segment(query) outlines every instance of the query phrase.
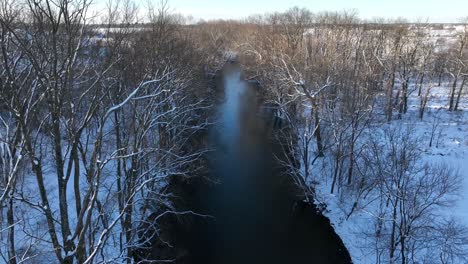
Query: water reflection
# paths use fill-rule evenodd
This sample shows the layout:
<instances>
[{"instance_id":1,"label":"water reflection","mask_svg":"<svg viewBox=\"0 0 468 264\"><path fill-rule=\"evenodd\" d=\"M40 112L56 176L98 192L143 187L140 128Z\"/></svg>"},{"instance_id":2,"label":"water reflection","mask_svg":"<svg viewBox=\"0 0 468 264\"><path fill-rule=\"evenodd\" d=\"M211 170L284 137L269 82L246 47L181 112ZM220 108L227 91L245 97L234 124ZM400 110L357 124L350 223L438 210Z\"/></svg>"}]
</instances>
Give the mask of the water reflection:
<instances>
[{"instance_id":1,"label":"water reflection","mask_svg":"<svg viewBox=\"0 0 468 264\"><path fill-rule=\"evenodd\" d=\"M295 188L289 178L281 173L281 169L275 161L274 155L281 151L278 145L269 140L269 131L262 117L255 87L251 87L242 77L240 68L235 64L228 64L224 69L219 85L224 89L224 99L218 109L218 124L212 129L211 140L216 150L210 158L210 178L218 184L201 192L203 209L215 216L215 221L198 226L192 249L192 263L211 263L215 264L250 263L349 263L347 253L326 219L316 214L313 206L301 203L292 210L298 199L295 193Z\"/></svg>"},{"instance_id":2,"label":"water reflection","mask_svg":"<svg viewBox=\"0 0 468 264\"><path fill-rule=\"evenodd\" d=\"M217 264L253 264L322 263L327 264L350 263L350 257L340 239L335 233L328 220L315 210L315 206L301 201L298 190L291 178L275 160L282 155L282 149L278 142L270 139L272 122L266 122L266 114L260 114L261 109L256 92L256 88L243 81L240 68L234 64L228 64L222 72L218 85L224 92L224 99L217 109L217 124L212 127L209 139L215 151L207 157L209 175L199 174L192 178L180 177L172 177L168 192L171 196L171 205L179 210L196 212L197 216L190 214L164 214L165 207L153 213L141 227L139 235L141 244L149 247L139 247L134 257L137 263ZM149 225L157 219L155 226ZM200 214L212 216L203 218Z\"/></svg>"}]
</instances>

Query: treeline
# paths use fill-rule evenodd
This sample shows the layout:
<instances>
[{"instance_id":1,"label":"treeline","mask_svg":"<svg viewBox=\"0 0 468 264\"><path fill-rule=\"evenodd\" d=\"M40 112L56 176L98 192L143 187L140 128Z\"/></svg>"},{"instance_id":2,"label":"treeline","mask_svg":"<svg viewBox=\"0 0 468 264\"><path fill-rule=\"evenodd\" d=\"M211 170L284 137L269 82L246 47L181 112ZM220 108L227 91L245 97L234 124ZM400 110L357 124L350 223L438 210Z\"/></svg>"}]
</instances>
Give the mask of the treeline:
<instances>
[{"instance_id":1,"label":"treeline","mask_svg":"<svg viewBox=\"0 0 468 264\"><path fill-rule=\"evenodd\" d=\"M348 218L352 217L357 209L365 209L372 215L365 230L356 235L356 240L370 241L366 246L372 251L376 263L464 263L468 255L466 226L440 215L441 209L452 205L461 186L460 174L447 164L425 163L422 154L424 146L432 146L433 136L421 138L412 127L397 120L408 118L410 94L418 101L417 119L423 119L431 98L431 90L438 86L447 86L446 112L458 111L461 104L466 99L465 90L468 73L468 25L464 24L450 37L435 38L426 24L407 24L396 21L392 24L370 24L347 12L315 14L306 9L293 8L283 13L275 13L249 18L244 27L239 23L240 37L235 40L240 59L253 79L258 80L263 89L265 98L277 109L277 117L286 121L287 127L274 133L283 139L285 151L295 153L295 158L281 161L290 168L291 175L311 198L315 198L315 185L329 183L330 193L338 195Z\"/></svg>"},{"instance_id":2,"label":"treeline","mask_svg":"<svg viewBox=\"0 0 468 264\"><path fill-rule=\"evenodd\" d=\"M314 199L314 186L323 175L313 173L318 163L330 172L331 192L345 194L355 201L349 212L350 217L365 197L375 197L381 208L372 235L378 262L415 262L424 250L433 252L442 263L453 263L466 256L458 223L443 224L432 212L437 208L446 205L459 186L457 174L447 166L429 166L421 163L417 142L410 129L390 127L393 119L403 119L408 112L408 97L416 93L420 101L419 118L424 118L432 87L450 83L447 111L456 111L464 98L468 69L468 29L466 25L451 38L434 39L424 24L363 22L353 13L313 13L307 9L293 8L285 12L250 17L244 21L224 21L206 22L188 26L183 17L171 14L165 0L158 6L146 8L145 27L134 27L141 19L136 5L129 1L109 1L97 28L89 11L91 3L86 0L0 0L0 257L7 263L76 263L150 261L137 253L152 246L150 242L158 233L157 214L188 214L174 207L169 186L174 179L190 178L205 168L203 157L207 150L201 139L207 128L215 99L210 88L210 77L228 57L237 56L249 76L260 83L264 98L286 126L273 134L281 138L286 152L295 154L293 159L282 161L309 198ZM390 122L389 129L375 129L378 121ZM433 239L426 243L421 239L431 234Z\"/></svg>"},{"instance_id":3,"label":"treeline","mask_svg":"<svg viewBox=\"0 0 468 264\"><path fill-rule=\"evenodd\" d=\"M293 157L284 154L281 164L285 165L309 199L315 199L315 186L329 183L329 192L338 196L342 202L341 209L349 220L360 208L370 213L366 229L356 236L356 241L369 241L366 246L375 258L375 263L459 263L467 261L467 229L457 221L441 215L441 209L452 206L461 187L461 175L447 164L427 163L423 158L423 148L434 146L433 141L440 122L433 118L431 135L422 138L415 128L400 121L416 115L416 120L423 120L431 99L431 90L440 87L447 90L445 110L447 114L459 110L462 103L466 101L466 85L468 73L468 25L462 23L441 37L436 37L427 24L377 20L373 23L360 20L353 12L325 13L314 13L307 9L293 8L285 12L253 16L243 21L218 21L202 24L213 28L221 42L230 43L229 48L237 53L250 78L258 81L268 106L275 108L275 116L286 124L283 129L275 130L274 135L281 138L286 153L294 153ZM418 111L409 111L410 97L417 101Z\"/></svg>"},{"instance_id":4,"label":"treeline","mask_svg":"<svg viewBox=\"0 0 468 264\"><path fill-rule=\"evenodd\" d=\"M202 168L200 158L206 150L199 140L199 134L204 132L208 123L211 103L208 75L216 66L216 57L208 45L201 45L205 34L184 28L178 17L170 14L166 3L148 9L147 15L148 27L141 31L131 27L137 20L137 7L129 1L110 1L103 16L104 26L97 28L90 26L91 2L78 0L41 1L33 0L18 1L2 0L0 6L0 224L0 263L61 263L132 262L135 250L147 245L138 234L146 232L148 216L164 207L166 213L179 214L172 206L167 187L173 177L191 177ZM116 28L114 24L129 25Z\"/></svg>"}]
</instances>

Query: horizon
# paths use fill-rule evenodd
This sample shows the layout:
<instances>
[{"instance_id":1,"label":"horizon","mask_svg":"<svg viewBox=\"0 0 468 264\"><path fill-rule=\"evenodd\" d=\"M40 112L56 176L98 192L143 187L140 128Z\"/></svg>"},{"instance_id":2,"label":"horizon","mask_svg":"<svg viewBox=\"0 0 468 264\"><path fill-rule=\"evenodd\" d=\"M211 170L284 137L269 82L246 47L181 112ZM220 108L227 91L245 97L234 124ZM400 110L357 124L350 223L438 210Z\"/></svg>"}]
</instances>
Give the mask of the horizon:
<instances>
[{"instance_id":1,"label":"horizon","mask_svg":"<svg viewBox=\"0 0 468 264\"><path fill-rule=\"evenodd\" d=\"M216 20L240 20L253 15L279 12L283 12L295 6L302 8L306 8L315 13L349 11L355 12L360 19L369 20L380 18L391 20L403 18L407 20L411 23L417 22L430 23L459 23L462 18L468 17L468 1L460 0L448 0L443 2L432 0L414 0L405 2L405 0L384 0L376 2L371 0L335 0L321 1L299 0L282 1L274 0L270 1L264 0L251 1L245 0L239 0L234 3L232 1L224 0L219 1L213 0L194 1L188 0L167 0L170 12L193 18L194 22ZM140 15L144 15L147 5L145 0L136 0L135 2L139 7ZM94 3L97 10L101 10L105 5L105 0L99 0Z\"/></svg>"}]
</instances>

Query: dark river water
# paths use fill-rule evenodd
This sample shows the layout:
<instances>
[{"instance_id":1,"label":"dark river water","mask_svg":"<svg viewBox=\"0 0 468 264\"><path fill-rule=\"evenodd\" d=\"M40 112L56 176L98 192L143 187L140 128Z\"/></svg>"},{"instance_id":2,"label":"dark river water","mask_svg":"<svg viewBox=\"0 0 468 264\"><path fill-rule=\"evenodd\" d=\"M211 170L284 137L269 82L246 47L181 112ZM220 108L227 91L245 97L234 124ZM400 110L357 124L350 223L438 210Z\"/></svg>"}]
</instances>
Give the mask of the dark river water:
<instances>
[{"instance_id":1,"label":"dark river water","mask_svg":"<svg viewBox=\"0 0 468 264\"><path fill-rule=\"evenodd\" d=\"M195 211L210 214L213 218L195 218L186 232L180 231L185 245L187 259L181 263L219 264L302 263L350 263L350 257L340 238L335 234L328 220L316 211L315 206L301 201L289 176L284 175L273 157L280 152L278 146L270 140L271 124L262 112L256 89L243 79L240 67L234 63L227 63L218 79L218 88L222 89L224 98L217 109L217 123L212 129L209 136L211 144L215 150L209 157L209 178L212 183L199 185L192 190L191 202Z\"/></svg>"}]
</instances>

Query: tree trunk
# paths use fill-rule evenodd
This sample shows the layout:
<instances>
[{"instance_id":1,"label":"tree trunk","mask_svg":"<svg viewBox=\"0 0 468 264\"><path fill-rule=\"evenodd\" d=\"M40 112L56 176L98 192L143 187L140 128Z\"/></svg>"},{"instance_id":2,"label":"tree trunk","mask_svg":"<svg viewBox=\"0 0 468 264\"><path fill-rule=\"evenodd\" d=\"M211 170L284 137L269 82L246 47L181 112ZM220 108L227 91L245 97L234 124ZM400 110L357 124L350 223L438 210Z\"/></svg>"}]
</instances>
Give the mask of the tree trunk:
<instances>
[{"instance_id":1,"label":"tree trunk","mask_svg":"<svg viewBox=\"0 0 468 264\"><path fill-rule=\"evenodd\" d=\"M449 111L453 111L454 109L454 101L456 90L457 85L458 77L455 77L454 81L453 82L450 96L449 107Z\"/></svg>"},{"instance_id":2,"label":"tree trunk","mask_svg":"<svg viewBox=\"0 0 468 264\"><path fill-rule=\"evenodd\" d=\"M423 73L420 78L418 89L418 96L421 96L423 83L424 81L425 74Z\"/></svg>"},{"instance_id":3,"label":"tree trunk","mask_svg":"<svg viewBox=\"0 0 468 264\"><path fill-rule=\"evenodd\" d=\"M324 155L323 145L322 141L321 132L321 124L319 116L318 107L316 102L316 98L313 98L312 100L313 112L315 119L315 124L316 124L314 132L315 138L316 136L318 155L319 157L323 157Z\"/></svg>"},{"instance_id":4,"label":"tree trunk","mask_svg":"<svg viewBox=\"0 0 468 264\"><path fill-rule=\"evenodd\" d=\"M78 152L78 145L75 141L73 148L71 152L71 158L73 159L74 173L73 186L74 184L75 199L76 215L78 216L81 210L81 200L80 179L80 162Z\"/></svg>"},{"instance_id":5,"label":"tree trunk","mask_svg":"<svg viewBox=\"0 0 468 264\"><path fill-rule=\"evenodd\" d=\"M335 193L334 192L335 187L337 179L339 168L339 155L338 153L335 159L336 164L335 162L335 164L334 175L331 188L331 194Z\"/></svg>"},{"instance_id":6,"label":"tree trunk","mask_svg":"<svg viewBox=\"0 0 468 264\"><path fill-rule=\"evenodd\" d=\"M119 157L117 160L117 169L116 167L117 175L117 194L118 200L119 212L122 213L124 209L124 195L122 185L122 181L123 177L122 172L122 162L123 162ZM120 131L120 123L118 114L118 111L114 111L116 142L116 146L119 151L119 155L123 155L124 154L122 148L121 136ZM119 243L120 251L123 252L124 248L123 234L121 232L119 235ZM124 220L123 216L120 220L120 221L122 228L123 230L125 226Z\"/></svg>"},{"instance_id":7,"label":"tree trunk","mask_svg":"<svg viewBox=\"0 0 468 264\"><path fill-rule=\"evenodd\" d=\"M387 120L389 123L392 119L393 105L392 95L393 97L393 91L395 80L395 76L394 69L391 75L390 82L387 88L387 103L386 112Z\"/></svg>"},{"instance_id":8,"label":"tree trunk","mask_svg":"<svg viewBox=\"0 0 468 264\"><path fill-rule=\"evenodd\" d=\"M401 258L402 264L406 264L406 260L405 245L405 236L402 232L400 235L401 236L400 241Z\"/></svg>"},{"instance_id":9,"label":"tree trunk","mask_svg":"<svg viewBox=\"0 0 468 264\"><path fill-rule=\"evenodd\" d=\"M75 195L75 199L76 215L79 216L82 208L81 207L82 198L81 200L80 179L80 167L78 151L78 143L77 143L79 139L77 138L72 147L73 148L71 152L71 157L74 161L74 175L73 184ZM86 248L78 245L76 249L76 258L78 263L83 263L86 259Z\"/></svg>"},{"instance_id":10,"label":"tree trunk","mask_svg":"<svg viewBox=\"0 0 468 264\"><path fill-rule=\"evenodd\" d=\"M459 103L463 89L466 82L467 77L464 77L460 87L458 91L457 97L454 109L455 111L458 110Z\"/></svg>"},{"instance_id":11,"label":"tree trunk","mask_svg":"<svg viewBox=\"0 0 468 264\"><path fill-rule=\"evenodd\" d=\"M409 80L406 80L404 84L404 88L402 96L403 102L403 113L406 114L408 109L408 86Z\"/></svg>"},{"instance_id":12,"label":"tree trunk","mask_svg":"<svg viewBox=\"0 0 468 264\"><path fill-rule=\"evenodd\" d=\"M67 257L64 258L64 263L72 263L73 256L68 256L68 253L74 250L74 242L69 240L71 233L69 225L68 211L67 192L67 180L64 173L64 162L62 154L61 134L60 129L60 119L59 114L56 109L52 114L52 120L54 144L54 149L55 161L57 176L59 197L60 219L60 224L63 242L64 242L63 248Z\"/></svg>"},{"instance_id":13,"label":"tree trunk","mask_svg":"<svg viewBox=\"0 0 468 264\"><path fill-rule=\"evenodd\" d=\"M355 138L356 126L358 125L353 125L352 128L352 132L350 146L350 154L349 163L350 161L348 172L348 176L347 183L349 186L352 182L353 171L354 165L354 154ZM355 122L354 120L353 123Z\"/></svg>"},{"instance_id":14,"label":"tree trunk","mask_svg":"<svg viewBox=\"0 0 468 264\"><path fill-rule=\"evenodd\" d=\"M422 121L424 114L425 110L429 97L432 86L429 86L426 91L424 95L421 99L419 114L419 117Z\"/></svg>"},{"instance_id":15,"label":"tree trunk","mask_svg":"<svg viewBox=\"0 0 468 264\"><path fill-rule=\"evenodd\" d=\"M27 141L26 146L32 165L32 169L36 177L38 190L41 198L42 206L47 222L48 228L48 232L52 241L54 251L59 262L63 262L61 247L57 236L57 232L56 232L54 219L52 214L49 201L47 196L47 192L45 187L43 174L42 169L41 161L37 159L33 153L33 148L29 141Z\"/></svg>"},{"instance_id":16,"label":"tree trunk","mask_svg":"<svg viewBox=\"0 0 468 264\"><path fill-rule=\"evenodd\" d=\"M309 141L306 137L304 144L304 148L303 152L304 158L303 157L304 167L304 178L306 182L309 176L309 165L310 167L309 160ZM309 135L308 136L309 138Z\"/></svg>"},{"instance_id":17,"label":"tree trunk","mask_svg":"<svg viewBox=\"0 0 468 264\"><path fill-rule=\"evenodd\" d=\"M395 260L395 251L396 247L395 242L396 238L395 237L396 227L397 209L397 201L395 201L395 203L393 206L392 225L390 241L390 250L389 255L390 263L393 264L394 264Z\"/></svg>"},{"instance_id":18,"label":"tree trunk","mask_svg":"<svg viewBox=\"0 0 468 264\"><path fill-rule=\"evenodd\" d=\"M400 119L402 118L402 114L406 113L407 109L407 96L408 98L407 91L408 84L405 80L404 83L403 82L401 92L401 96L399 99L399 106L398 119Z\"/></svg>"},{"instance_id":19,"label":"tree trunk","mask_svg":"<svg viewBox=\"0 0 468 264\"><path fill-rule=\"evenodd\" d=\"M7 213L8 231L8 263L11 264L15 264L17 263L15 247L15 227L14 216L13 212L14 208L13 200L10 196Z\"/></svg>"}]
</instances>

